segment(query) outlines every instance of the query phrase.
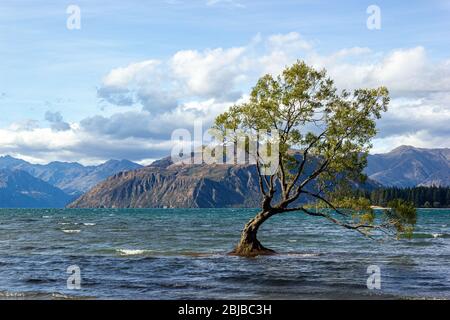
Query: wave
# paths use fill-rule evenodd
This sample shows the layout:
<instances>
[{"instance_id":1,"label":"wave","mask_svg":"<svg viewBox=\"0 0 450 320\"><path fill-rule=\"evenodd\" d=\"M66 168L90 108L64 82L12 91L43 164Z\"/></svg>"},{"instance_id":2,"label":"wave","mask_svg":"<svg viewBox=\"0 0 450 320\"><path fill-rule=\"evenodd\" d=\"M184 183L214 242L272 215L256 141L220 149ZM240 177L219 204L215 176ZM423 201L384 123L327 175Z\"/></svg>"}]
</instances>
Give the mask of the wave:
<instances>
[{"instance_id":1,"label":"wave","mask_svg":"<svg viewBox=\"0 0 450 320\"><path fill-rule=\"evenodd\" d=\"M71 222L60 222L57 224L62 225L77 225L90 226L94 226L97 224L95 223L87 223Z\"/></svg>"},{"instance_id":2,"label":"wave","mask_svg":"<svg viewBox=\"0 0 450 320\"><path fill-rule=\"evenodd\" d=\"M320 253L290 253L282 254L281 252L280 256L286 255L292 257L298 257L305 258L312 257L316 257L320 256Z\"/></svg>"},{"instance_id":3,"label":"wave","mask_svg":"<svg viewBox=\"0 0 450 320\"><path fill-rule=\"evenodd\" d=\"M75 296L64 294L57 292L33 292L35 291L22 292L0 291L0 299L5 300L3 299L10 300L37 300L41 299L46 300L80 300L93 299L93 297L81 296Z\"/></svg>"},{"instance_id":4,"label":"wave","mask_svg":"<svg viewBox=\"0 0 450 320\"><path fill-rule=\"evenodd\" d=\"M168 257L175 256L198 257L211 257L215 258L216 257L227 256L227 253L209 253L201 252L179 251L161 251L145 249L117 249L113 251L122 256L154 256L152 257L164 256ZM108 250L104 251L107 252Z\"/></svg>"},{"instance_id":5,"label":"wave","mask_svg":"<svg viewBox=\"0 0 450 320\"><path fill-rule=\"evenodd\" d=\"M65 233L72 234L79 233L82 231L78 229L76 231L75 229L69 230L62 229L61 231Z\"/></svg>"},{"instance_id":6,"label":"wave","mask_svg":"<svg viewBox=\"0 0 450 320\"><path fill-rule=\"evenodd\" d=\"M25 298L26 294L27 293L21 292L0 292L0 298L5 299L9 299L7 298L14 299L21 299Z\"/></svg>"},{"instance_id":7,"label":"wave","mask_svg":"<svg viewBox=\"0 0 450 320\"><path fill-rule=\"evenodd\" d=\"M413 236L414 239L425 239L430 238L428 239L437 238L450 238L450 234L444 233L414 233Z\"/></svg>"},{"instance_id":8,"label":"wave","mask_svg":"<svg viewBox=\"0 0 450 320\"><path fill-rule=\"evenodd\" d=\"M133 249L118 249L115 251L121 255L126 256L138 255L141 255L152 252L151 250Z\"/></svg>"}]
</instances>

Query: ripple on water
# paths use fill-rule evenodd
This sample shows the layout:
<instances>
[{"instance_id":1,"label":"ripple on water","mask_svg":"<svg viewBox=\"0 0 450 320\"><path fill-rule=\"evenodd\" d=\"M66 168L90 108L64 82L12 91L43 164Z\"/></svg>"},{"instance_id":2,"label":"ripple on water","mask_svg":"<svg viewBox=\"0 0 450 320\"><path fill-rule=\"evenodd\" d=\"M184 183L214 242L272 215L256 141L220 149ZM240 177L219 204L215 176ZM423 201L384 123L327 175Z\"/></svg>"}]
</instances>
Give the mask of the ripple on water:
<instances>
[{"instance_id":1,"label":"ripple on water","mask_svg":"<svg viewBox=\"0 0 450 320\"><path fill-rule=\"evenodd\" d=\"M22 299L98 297L103 298L159 298L163 299L200 298L278 298L295 299L312 298L361 297L373 299L381 297L450 297L450 270L446 267L450 254L449 210L436 213L429 211L418 220L420 224L414 238L382 243L374 242L316 219L295 215L275 219L264 226L261 236L262 243L281 253L274 256L249 259L226 255L238 240L242 225L254 214L255 210L208 210L111 210L103 209L94 212L90 210L46 210L10 211L0 215L1 232L0 237L1 249L0 274L0 298ZM64 292L67 276L66 272L68 265L77 265L81 268L85 285L76 297L72 297L73 292ZM367 279L367 266L380 265L383 275L383 288L379 295L368 292L365 283Z\"/></svg>"}]
</instances>

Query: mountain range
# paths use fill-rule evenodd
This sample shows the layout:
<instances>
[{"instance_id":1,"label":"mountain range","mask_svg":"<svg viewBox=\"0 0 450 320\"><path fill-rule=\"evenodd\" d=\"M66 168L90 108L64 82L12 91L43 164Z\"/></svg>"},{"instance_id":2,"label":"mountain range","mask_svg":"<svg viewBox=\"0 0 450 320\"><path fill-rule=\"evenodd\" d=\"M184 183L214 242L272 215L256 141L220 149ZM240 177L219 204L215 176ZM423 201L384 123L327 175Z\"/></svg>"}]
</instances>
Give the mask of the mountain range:
<instances>
[{"instance_id":1,"label":"mountain range","mask_svg":"<svg viewBox=\"0 0 450 320\"><path fill-rule=\"evenodd\" d=\"M0 157L0 207L5 208L62 208L75 199L92 188L96 184L110 176L122 171L133 170L142 167L138 164L125 160L111 160L97 166L84 166L78 163L54 162L44 165L30 163L26 161L9 156Z\"/></svg>"},{"instance_id":2,"label":"mountain range","mask_svg":"<svg viewBox=\"0 0 450 320\"><path fill-rule=\"evenodd\" d=\"M34 177L42 180L60 189L71 196L79 196L86 192L99 182L116 173L123 171L138 169L143 166L127 160L110 160L102 164L95 166L84 166L78 163L60 162L52 162L45 165L37 164L32 164L26 161L8 156L0 157L0 169L6 169L14 171L18 170L27 172Z\"/></svg>"},{"instance_id":3,"label":"mountain range","mask_svg":"<svg viewBox=\"0 0 450 320\"><path fill-rule=\"evenodd\" d=\"M100 207L124 208L135 207L139 208L154 207L182 207L191 208L214 207L254 207L258 206L260 199L256 172L250 166L210 165L173 165L168 158L163 161L159 161L147 167L132 171L116 174L98 185L71 204L70 207L81 207L85 208Z\"/></svg>"},{"instance_id":4,"label":"mountain range","mask_svg":"<svg viewBox=\"0 0 450 320\"><path fill-rule=\"evenodd\" d=\"M74 198L67 194L60 189L49 184L40 179L34 177L24 171L17 170L13 171L6 169L0 169L0 204L2 208L42 208L63 207Z\"/></svg>"},{"instance_id":5,"label":"mountain range","mask_svg":"<svg viewBox=\"0 0 450 320\"><path fill-rule=\"evenodd\" d=\"M71 202L70 207L243 207L257 207L260 201L259 187L255 167L248 165L229 166L225 165L174 165L169 158L161 159L145 167L127 160L111 160L97 166L84 166L78 163L52 162L46 165L34 164L8 156L0 157L0 207L62 207ZM428 149L403 146L384 154L369 155L366 171L369 178L366 188L375 188L381 186L411 187L416 186L450 186L450 149Z\"/></svg>"},{"instance_id":6,"label":"mountain range","mask_svg":"<svg viewBox=\"0 0 450 320\"><path fill-rule=\"evenodd\" d=\"M197 164L187 165L172 162L170 158L165 158L144 168L132 171L118 173L97 185L91 190L68 206L72 208L187 208L218 208L241 207L254 208L260 205L261 197L256 166L252 165ZM368 190L379 186L370 180L365 186ZM307 172L312 168L306 168ZM298 202L306 200L302 198ZM302 176L300 181L306 177Z\"/></svg>"},{"instance_id":7,"label":"mountain range","mask_svg":"<svg viewBox=\"0 0 450 320\"><path fill-rule=\"evenodd\" d=\"M368 165L366 169L366 173L370 179L376 181L385 186L403 187L426 186L450 186L450 148L434 149L417 148L410 146L401 146L388 153L382 154L369 155L368 160Z\"/></svg>"}]
</instances>

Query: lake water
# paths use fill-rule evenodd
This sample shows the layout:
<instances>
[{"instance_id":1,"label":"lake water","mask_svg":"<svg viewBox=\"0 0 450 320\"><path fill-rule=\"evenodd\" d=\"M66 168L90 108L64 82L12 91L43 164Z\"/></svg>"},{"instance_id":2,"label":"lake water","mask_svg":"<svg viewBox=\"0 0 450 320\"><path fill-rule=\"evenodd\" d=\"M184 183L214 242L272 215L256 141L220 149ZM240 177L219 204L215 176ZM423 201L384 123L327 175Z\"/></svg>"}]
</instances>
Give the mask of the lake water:
<instances>
[{"instance_id":1,"label":"lake water","mask_svg":"<svg viewBox=\"0 0 450 320\"><path fill-rule=\"evenodd\" d=\"M450 298L450 210L420 210L416 233L413 239L380 243L364 238L350 230L344 230L316 217L307 217L300 213L292 213L276 217L268 221L261 230L259 238L263 244L277 251L280 255L250 259L226 256L238 240L242 225L257 211L242 209L220 209L80 210L29 210L1 209L0 214L0 299L37 299L77 297L111 299L247 299L416 298ZM379 266L381 273L381 290L368 290L366 283L368 277L367 268L372 265ZM67 289L67 267L77 265L81 272L81 290Z\"/></svg>"}]
</instances>

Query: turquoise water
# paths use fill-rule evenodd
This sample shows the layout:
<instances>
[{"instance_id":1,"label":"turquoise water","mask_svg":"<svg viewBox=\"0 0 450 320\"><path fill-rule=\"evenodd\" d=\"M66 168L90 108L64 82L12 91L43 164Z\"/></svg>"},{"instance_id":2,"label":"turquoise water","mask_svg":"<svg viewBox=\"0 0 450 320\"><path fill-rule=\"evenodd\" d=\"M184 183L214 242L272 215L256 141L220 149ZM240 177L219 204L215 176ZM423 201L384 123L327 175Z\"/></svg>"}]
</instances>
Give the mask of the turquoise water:
<instances>
[{"instance_id":1,"label":"turquoise water","mask_svg":"<svg viewBox=\"0 0 450 320\"><path fill-rule=\"evenodd\" d=\"M247 259L225 255L237 241L243 224L254 214L256 210L234 209L67 210L29 210L1 209L0 214L0 298L28 299L80 297L110 299L300 299L361 298L450 298L450 210L420 210L416 233L413 239L380 243L364 238L353 232L339 228L317 217L307 217L300 213L293 213L275 217L263 226L259 238L264 244L280 253L276 256ZM375 264L381 269L381 290L369 290L366 285L367 267ZM81 271L81 290L67 289L67 266L78 265Z\"/></svg>"}]
</instances>

